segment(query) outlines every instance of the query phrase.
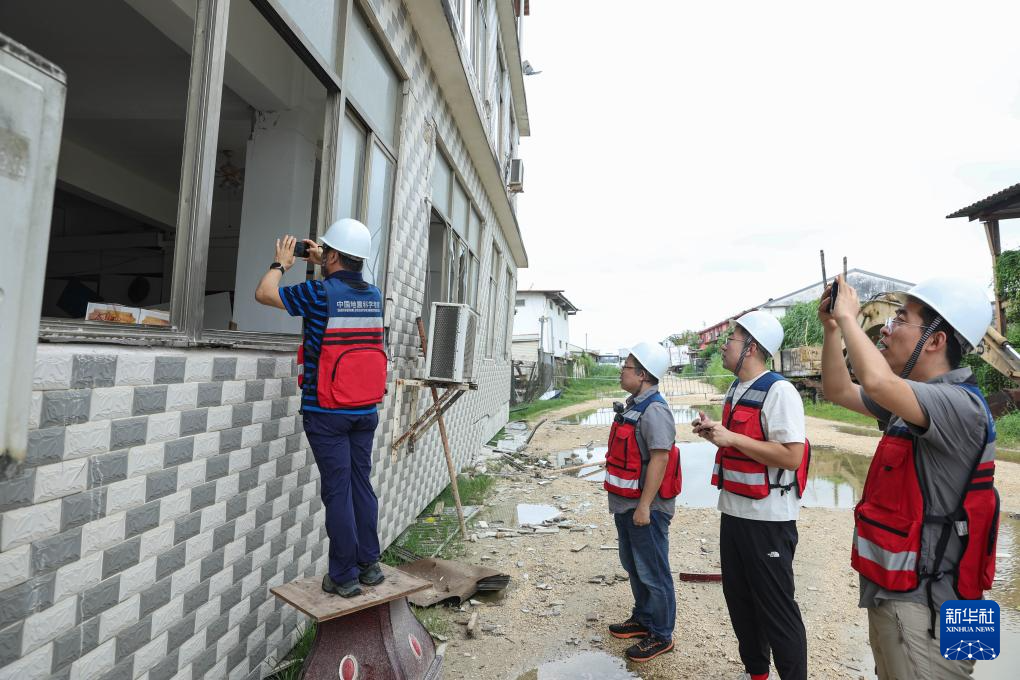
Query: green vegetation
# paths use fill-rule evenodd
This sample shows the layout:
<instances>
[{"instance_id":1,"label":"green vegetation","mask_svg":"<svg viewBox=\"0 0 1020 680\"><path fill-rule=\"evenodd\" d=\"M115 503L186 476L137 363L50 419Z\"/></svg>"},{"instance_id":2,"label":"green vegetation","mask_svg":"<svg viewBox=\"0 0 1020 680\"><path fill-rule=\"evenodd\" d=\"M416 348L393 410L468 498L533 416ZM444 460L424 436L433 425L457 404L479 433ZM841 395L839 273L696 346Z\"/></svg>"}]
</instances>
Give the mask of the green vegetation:
<instances>
[{"instance_id":1,"label":"green vegetation","mask_svg":"<svg viewBox=\"0 0 1020 680\"><path fill-rule=\"evenodd\" d=\"M459 494L463 505L477 505L483 503L485 499L495 482L495 478L485 474L471 475L462 474L457 476ZM451 508L455 506L452 490L452 486L448 485L438 497L429 505L424 514L428 515L433 514L438 503L442 502L444 507Z\"/></svg>"},{"instance_id":2,"label":"green vegetation","mask_svg":"<svg viewBox=\"0 0 1020 680\"><path fill-rule=\"evenodd\" d=\"M784 341L782 345L782 349L805 346L817 346L822 344L823 338L823 328L817 316L819 300L797 303L790 307L780 321L784 331Z\"/></svg>"},{"instance_id":3,"label":"green vegetation","mask_svg":"<svg viewBox=\"0 0 1020 680\"><path fill-rule=\"evenodd\" d=\"M277 670L273 675L269 676L267 680L298 680L304 659L309 652L315 637L315 623L310 621L301 633L297 642L285 658L278 663L271 662Z\"/></svg>"},{"instance_id":4,"label":"green vegetation","mask_svg":"<svg viewBox=\"0 0 1020 680\"><path fill-rule=\"evenodd\" d=\"M425 629L433 636L441 636L448 637L451 629L450 621L446 614L446 608L438 606L428 607L420 607L412 604L411 607L412 612Z\"/></svg>"},{"instance_id":5,"label":"green vegetation","mask_svg":"<svg viewBox=\"0 0 1020 680\"><path fill-rule=\"evenodd\" d=\"M520 420L532 420L537 416L548 411L606 396L614 396L624 394L619 385L619 370L616 366L594 365L586 378L569 379L559 398L542 401L536 401L521 405L510 412L511 419Z\"/></svg>"},{"instance_id":6,"label":"green vegetation","mask_svg":"<svg viewBox=\"0 0 1020 680\"><path fill-rule=\"evenodd\" d=\"M435 548L436 535L420 529L415 523L382 552L380 559L383 563L392 566L397 566L406 562L401 551L407 551L423 557L430 556ZM462 474L458 476L458 489L463 505L478 505L484 503L495 482L495 477L483 474L472 475ZM451 509L455 507L452 491L452 487L448 485L439 496L432 501L418 518L433 522L429 517L436 514L437 506L442 503L444 509ZM445 559L454 559L463 555L465 551L458 527L455 535L436 556Z\"/></svg>"},{"instance_id":7,"label":"green vegetation","mask_svg":"<svg viewBox=\"0 0 1020 680\"><path fill-rule=\"evenodd\" d=\"M705 375L709 376L706 380L721 392L725 392L730 386L734 379L734 375L724 368L721 355L717 353L713 355L706 367Z\"/></svg>"},{"instance_id":8,"label":"green vegetation","mask_svg":"<svg viewBox=\"0 0 1020 680\"><path fill-rule=\"evenodd\" d=\"M825 419L860 425L875 427L876 422L875 418L863 415L845 408L834 403L822 401L814 403L809 400L804 400L805 415Z\"/></svg>"}]
</instances>

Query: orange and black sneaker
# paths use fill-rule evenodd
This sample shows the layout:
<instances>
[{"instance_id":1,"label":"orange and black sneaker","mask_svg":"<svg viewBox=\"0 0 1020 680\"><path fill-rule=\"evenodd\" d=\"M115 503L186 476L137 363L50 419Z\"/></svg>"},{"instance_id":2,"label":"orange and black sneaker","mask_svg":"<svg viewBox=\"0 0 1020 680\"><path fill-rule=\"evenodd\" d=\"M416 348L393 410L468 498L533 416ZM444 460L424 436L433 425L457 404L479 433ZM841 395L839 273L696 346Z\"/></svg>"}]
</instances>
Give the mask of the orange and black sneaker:
<instances>
[{"instance_id":1,"label":"orange and black sneaker","mask_svg":"<svg viewBox=\"0 0 1020 680\"><path fill-rule=\"evenodd\" d=\"M649 636L626 650L626 656L629 660L640 663L648 661L660 655L673 650L674 644L672 639L664 640L657 638L653 636Z\"/></svg>"},{"instance_id":2,"label":"orange and black sneaker","mask_svg":"<svg viewBox=\"0 0 1020 680\"><path fill-rule=\"evenodd\" d=\"M631 617L625 622L617 624L610 624L608 627L610 634L619 639L625 639L641 637L647 637L650 631L643 625Z\"/></svg>"}]
</instances>

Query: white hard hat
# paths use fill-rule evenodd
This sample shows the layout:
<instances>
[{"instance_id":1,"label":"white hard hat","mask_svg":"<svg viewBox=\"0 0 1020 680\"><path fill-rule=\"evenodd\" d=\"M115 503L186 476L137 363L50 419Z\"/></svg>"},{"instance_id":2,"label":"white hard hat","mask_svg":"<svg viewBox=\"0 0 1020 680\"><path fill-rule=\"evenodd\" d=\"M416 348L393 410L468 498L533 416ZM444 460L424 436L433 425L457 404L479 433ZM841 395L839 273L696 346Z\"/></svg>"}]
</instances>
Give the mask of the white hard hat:
<instances>
[{"instance_id":1,"label":"white hard hat","mask_svg":"<svg viewBox=\"0 0 1020 680\"><path fill-rule=\"evenodd\" d=\"M776 355L782 346L784 335L784 331L779 320L767 312L761 311L753 311L745 314L735 320L735 324L740 326L771 356Z\"/></svg>"},{"instance_id":2,"label":"white hard hat","mask_svg":"<svg viewBox=\"0 0 1020 680\"><path fill-rule=\"evenodd\" d=\"M363 260L369 257L371 250L371 235L367 227L359 221L349 218L344 218L333 223L322 237L322 242L329 247L351 257Z\"/></svg>"},{"instance_id":3,"label":"white hard hat","mask_svg":"<svg viewBox=\"0 0 1020 680\"><path fill-rule=\"evenodd\" d=\"M964 352L976 348L983 338L992 319L993 314L989 298L984 288L971 280L952 277L935 277L919 283L906 293L924 303L940 315L970 347L965 347Z\"/></svg>"},{"instance_id":4,"label":"white hard hat","mask_svg":"<svg viewBox=\"0 0 1020 680\"><path fill-rule=\"evenodd\" d=\"M670 359L668 351L661 345L655 343L645 342L641 342L630 349L630 354L634 356L643 367L658 380L661 380L666 373L669 367Z\"/></svg>"}]
</instances>

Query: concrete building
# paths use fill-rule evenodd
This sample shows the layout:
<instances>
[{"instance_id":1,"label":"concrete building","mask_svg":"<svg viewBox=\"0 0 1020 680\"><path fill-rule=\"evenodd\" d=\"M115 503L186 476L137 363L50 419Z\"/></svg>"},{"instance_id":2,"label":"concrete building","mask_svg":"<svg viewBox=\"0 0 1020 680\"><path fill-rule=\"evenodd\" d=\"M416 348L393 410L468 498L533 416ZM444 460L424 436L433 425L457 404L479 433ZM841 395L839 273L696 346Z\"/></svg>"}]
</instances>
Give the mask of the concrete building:
<instances>
[{"instance_id":1,"label":"concrete building","mask_svg":"<svg viewBox=\"0 0 1020 680\"><path fill-rule=\"evenodd\" d=\"M847 282L857 290L859 299L863 302L881 293L895 291L905 291L912 287L913 283L860 269L855 268L847 270ZM820 280L804 287L776 298L772 298L755 308L769 313L781 319L790 307L798 303L819 300L824 289Z\"/></svg>"},{"instance_id":2,"label":"concrete building","mask_svg":"<svg viewBox=\"0 0 1020 680\"><path fill-rule=\"evenodd\" d=\"M335 219L351 215L367 223L375 238L365 274L384 291L390 374L373 456L382 543L389 544L449 482L436 429L392 460L390 445L432 400L393 381L424 376L415 321L437 301L467 303L479 314L475 374L478 386L447 412L447 428L459 467L506 422L510 389L510 341L517 270L528 263L515 212L515 193L522 189L517 139L530 133L518 36L529 3L511 0L37 0L0 5L0 32L66 70L68 87L50 222L29 225L46 269L23 283L38 294L41 317L18 331L39 341L30 389L0 394L4 421L0 513L0 677L259 678L270 674L266 658L284 658L303 619L268 594L269 587L326 570L326 538L317 471L302 430L295 361L301 322L254 302L255 285L273 258L273 241L284 232L315 238ZM123 307L86 320L90 303L120 303ZM293 285L316 272L295 266L283 281ZM0 121L20 102L0 91ZM140 317L166 322L158 326L114 322Z\"/></svg>"},{"instance_id":3,"label":"concrete building","mask_svg":"<svg viewBox=\"0 0 1020 680\"><path fill-rule=\"evenodd\" d=\"M782 318L790 307L798 303L819 300L824 289L821 280L776 298L770 298L765 302L728 317L698 332L701 349L717 340L728 327L730 319L734 319L748 312L757 310L766 311L778 318ZM857 290L859 298L863 302L883 292L904 291L915 285L909 282L860 269L855 268L847 270L847 281Z\"/></svg>"},{"instance_id":4,"label":"concrete building","mask_svg":"<svg viewBox=\"0 0 1020 680\"><path fill-rule=\"evenodd\" d=\"M515 315L513 319L513 359L526 362L537 362L540 350L545 355L561 359L567 358L570 354L569 318L580 310L567 299L562 290L518 290L516 294L515 307Z\"/></svg>"}]
</instances>

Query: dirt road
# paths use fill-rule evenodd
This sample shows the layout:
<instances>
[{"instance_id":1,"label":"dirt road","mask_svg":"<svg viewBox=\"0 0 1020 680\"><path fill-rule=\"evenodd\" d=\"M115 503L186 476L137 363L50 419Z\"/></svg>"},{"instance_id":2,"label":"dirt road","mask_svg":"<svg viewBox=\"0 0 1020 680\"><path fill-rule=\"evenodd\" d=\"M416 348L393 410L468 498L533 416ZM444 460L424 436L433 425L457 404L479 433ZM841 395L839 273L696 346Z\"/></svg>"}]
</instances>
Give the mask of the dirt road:
<instances>
[{"instance_id":1,"label":"dirt road","mask_svg":"<svg viewBox=\"0 0 1020 680\"><path fill-rule=\"evenodd\" d=\"M616 553L615 529L601 485L571 476L555 476L550 480L540 480L531 475L515 474L502 478L480 519L503 517L518 504L552 506L566 524L556 533L521 535L515 538L483 538L467 544L466 560L502 570L513 577L504 597L446 611L453 623L447 650L445 677L470 679L633 678L737 678L742 670L719 583L677 583L676 650L641 666L621 662L627 643L608 636L606 624L627 619L632 599ZM853 518L848 510L803 508L799 524L800 540L795 565L799 601L808 630L809 662L812 678L871 678L865 613L857 608L857 576L848 566ZM710 508L678 508L671 527L671 567L677 572L718 573L718 512ZM525 452L536 458L608 438L608 427L561 424L555 420L610 402L591 402L549 414ZM870 456L878 439L872 433L809 417L807 434L815 444ZM996 475L1005 511L1017 511L1020 465L1002 462ZM473 610L479 612L480 638L467 638L463 625ZM678 439L695 441L687 427L679 426ZM675 407L684 400L670 399ZM704 402L703 396L687 403Z\"/></svg>"}]
</instances>

